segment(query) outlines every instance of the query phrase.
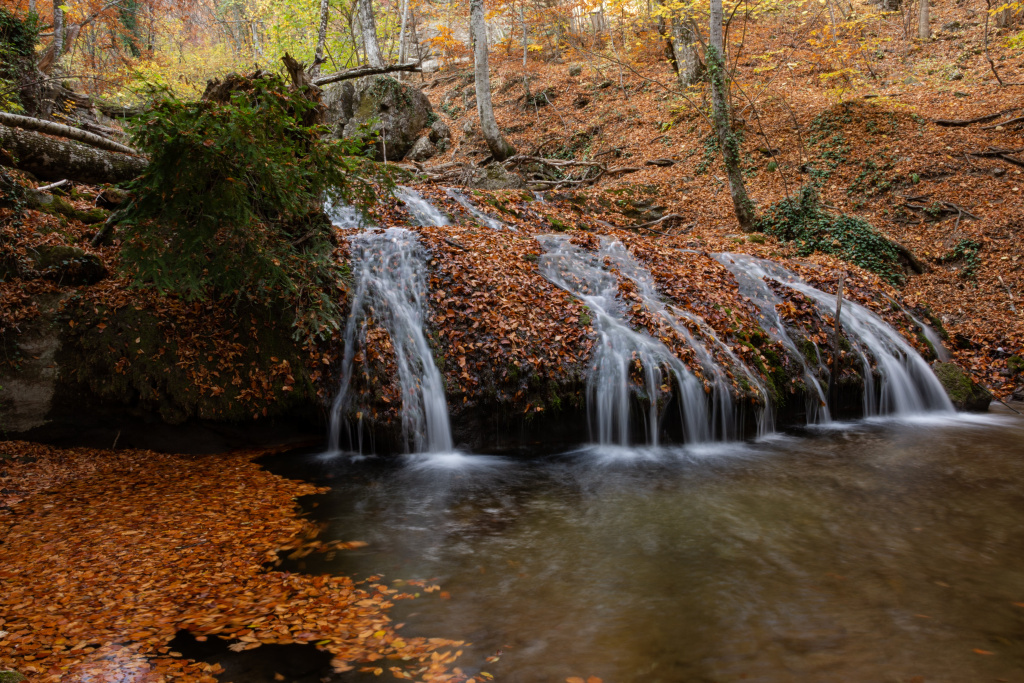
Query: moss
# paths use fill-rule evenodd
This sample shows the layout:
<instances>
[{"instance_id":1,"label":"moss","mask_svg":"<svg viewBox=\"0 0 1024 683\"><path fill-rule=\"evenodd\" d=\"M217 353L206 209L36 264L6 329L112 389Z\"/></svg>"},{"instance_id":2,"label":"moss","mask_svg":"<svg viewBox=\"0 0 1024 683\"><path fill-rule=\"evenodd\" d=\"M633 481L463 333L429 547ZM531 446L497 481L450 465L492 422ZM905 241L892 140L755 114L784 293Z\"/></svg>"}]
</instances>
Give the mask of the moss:
<instances>
[{"instance_id":1,"label":"moss","mask_svg":"<svg viewBox=\"0 0 1024 683\"><path fill-rule=\"evenodd\" d=\"M1024 371L1024 358L1018 355L1013 355L1007 361L1007 367L1011 373L1015 375Z\"/></svg>"},{"instance_id":2,"label":"moss","mask_svg":"<svg viewBox=\"0 0 1024 683\"><path fill-rule=\"evenodd\" d=\"M9 670L7 671L0 671L0 683L20 683L23 681L27 681L27 678L18 672Z\"/></svg>"},{"instance_id":3,"label":"moss","mask_svg":"<svg viewBox=\"0 0 1024 683\"><path fill-rule=\"evenodd\" d=\"M550 224L553 229L559 232L563 232L567 231L571 229L567 224L560 220L552 217L548 219Z\"/></svg>"},{"instance_id":4,"label":"moss","mask_svg":"<svg viewBox=\"0 0 1024 683\"><path fill-rule=\"evenodd\" d=\"M580 326L589 326L593 323L591 317L588 312L585 310L580 313L578 318L578 322Z\"/></svg>"},{"instance_id":5,"label":"moss","mask_svg":"<svg viewBox=\"0 0 1024 683\"><path fill-rule=\"evenodd\" d=\"M933 370L955 407L960 410L983 411L987 410L991 398L987 391L972 380L970 376L961 368L953 363L940 363L933 364Z\"/></svg>"}]
</instances>

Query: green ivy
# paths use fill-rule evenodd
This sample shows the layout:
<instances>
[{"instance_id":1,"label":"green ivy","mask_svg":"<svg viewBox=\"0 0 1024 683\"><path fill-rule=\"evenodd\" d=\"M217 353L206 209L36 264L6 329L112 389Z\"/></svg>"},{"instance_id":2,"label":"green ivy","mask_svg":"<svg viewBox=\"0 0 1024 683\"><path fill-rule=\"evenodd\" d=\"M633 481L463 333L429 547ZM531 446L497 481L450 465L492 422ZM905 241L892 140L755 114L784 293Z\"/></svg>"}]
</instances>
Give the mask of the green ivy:
<instances>
[{"instance_id":1,"label":"green ivy","mask_svg":"<svg viewBox=\"0 0 1024 683\"><path fill-rule=\"evenodd\" d=\"M836 256L878 274L893 285L902 284L904 278L897 249L868 222L861 218L844 214L837 215L826 212L820 204L816 188L812 185L803 187L798 196L783 200L769 207L759 221L759 226L765 234L774 236L783 241L795 243L800 256L805 256L818 252Z\"/></svg>"},{"instance_id":2,"label":"green ivy","mask_svg":"<svg viewBox=\"0 0 1024 683\"><path fill-rule=\"evenodd\" d=\"M945 263L956 261L963 261L964 265L959 271L959 276L964 279L972 280L976 279L977 271L981 264L979 256L983 244L975 240L966 238L960 240L954 247L952 251L940 259L940 262Z\"/></svg>"},{"instance_id":3,"label":"green ivy","mask_svg":"<svg viewBox=\"0 0 1024 683\"><path fill-rule=\"evenodd\" d=\"M173 98L164 99L135 121L134 143L151 160L145 172L130 185L134 198L121 222L126 238L122 253L126 271L138 286L153 286L188 299L221 298L281 306L296 313L296 337L324 337L339 324L339 303L344 276L333 256L333 229L321 210L325 202L369 204L374 200L373 178L389 186L391 180L364 156L366 150L356 141L330 139L324 126L310 124L318 103L288 88L279 76L262 76L235 90L227 104L208 101L183 102Z\"/></svg>"}]
</instances>

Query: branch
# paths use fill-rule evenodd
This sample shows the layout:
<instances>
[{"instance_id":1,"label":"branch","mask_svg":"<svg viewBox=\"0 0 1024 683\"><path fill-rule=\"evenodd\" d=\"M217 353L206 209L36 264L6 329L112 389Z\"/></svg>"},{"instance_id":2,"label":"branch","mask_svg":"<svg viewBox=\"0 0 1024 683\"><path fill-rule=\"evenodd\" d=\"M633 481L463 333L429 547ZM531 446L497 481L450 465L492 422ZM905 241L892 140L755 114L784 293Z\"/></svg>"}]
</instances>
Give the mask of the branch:
<instances>
[{"instance_id":1,"label":"branch","mask_svg":"<svg viewBox=\"0 0 1024 683\"><path fill-rule=\"evenodd\" d=\"M405 71L418 72L422 70L420 62L412 62L403 64L387 65L382 67L362 66L313 79L312 83L319 87L339 81L353 79L369 75L384 74L388 73Z\"/></svg>"},{"instance_id":2,"label":"branch","mask_svg":"<svg viewBox=\"0 0 1024 683\"><path fill-rule=\"evenodd\" d=\"M963 120L933 119L932 122L939 126L950 127L964 127L979 123L985 123L999 118L1004 115L1022 109L1018 107L971 119Z\"/></svg>"},{"instance_id":3,"label":"branch","mask_svg":"<svg viewBox=\"0 0 1024 683\"><path fill-rule=\"evenodd\" d=\"M0 112L0 122L7 125L67 138L109 151L137 155L140 153L134 149L95 134L76 128L39 119L2 112Z\"/></svg>"}]
</instances>

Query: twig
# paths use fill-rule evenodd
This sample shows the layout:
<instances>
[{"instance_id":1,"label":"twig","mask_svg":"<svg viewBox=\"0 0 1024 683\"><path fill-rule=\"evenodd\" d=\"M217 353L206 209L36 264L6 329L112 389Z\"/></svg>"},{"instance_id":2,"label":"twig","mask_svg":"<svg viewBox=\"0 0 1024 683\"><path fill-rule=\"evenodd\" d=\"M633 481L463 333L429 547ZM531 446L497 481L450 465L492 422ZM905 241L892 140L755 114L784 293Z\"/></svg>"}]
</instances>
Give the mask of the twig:
<instances>
[{"instance_id":1,"label":"twig","mask_svg":"<svg viewBox=\"0 0 1024 683\"><path fill-rule=\"evenodd\" d=\"M985 123L997 119L1002 116L1019 110L1023 107L1017 107L971 119L962 120L948 119L933 119L932 122L939 126L950 127L964 127L979 123ZM1005 125L1003 124L995 124L998 125ZM987 129L987 127L981 129Z\"/></svg>"},{"instance_id":2,"label":"twig","mask_svg":"<svg viewBox=\"0 0 1024 683\"><path fill-rule=\"evenodd\" d=\"M1007 292L1009 298L1011 311L1016 314L1017 313L1012 292L1008 286L1004 281L1001 275L996 276L1001 284Z\"/></svg>"},{"instance_id":3,"label":"twig","mask_svg":"<svg viewBox=\"0 0 1024 683\"><path fill-rule=\"evenodd\" d=\"M45 191L60 187L68 183L68 179L64 179L47 185L35 188L38 191Z\"/></svg>"}]
</instances>

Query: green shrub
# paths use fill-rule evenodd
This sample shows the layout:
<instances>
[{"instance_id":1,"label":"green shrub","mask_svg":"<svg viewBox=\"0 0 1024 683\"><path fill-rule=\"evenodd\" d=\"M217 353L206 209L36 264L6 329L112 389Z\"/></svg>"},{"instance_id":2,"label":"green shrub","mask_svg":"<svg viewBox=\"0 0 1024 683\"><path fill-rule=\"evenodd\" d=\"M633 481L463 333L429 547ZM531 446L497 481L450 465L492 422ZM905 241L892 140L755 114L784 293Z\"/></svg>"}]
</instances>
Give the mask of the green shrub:
<instances>
[{"instance_id":1,"label":"green shrub","mask_svg":"<svg viewBox=\"0 0 1024 683\"><path fill-rule=\"evenodd\" d=\"M39 26L38 17L34 12L20 18L7 8L0 7L0 111L10 111L19 112L23 109L18 97L16 85L34 64L36 45L38 41Z\"/></svg>"},{"instance_id":2,"label":"green shrub","mask_svg":"<svg viewBox=\"0 0 1024 683\"><path fill-rule=\"evenodd\" d=\"M785 199L769 207L760 220L759 227L766 234L788 242L795 242L800 256L805 256L818 252L836 256L878 274L892 284L897 285L902 283L903 275L898 252L894 245L876 231L870 223L861 218L844 214L836 215L827 212L821 207L816 189L812 186L805 186L796 197Z\"/></svg>"},{"instance_id":3,"label":"green shrub","mask_svg":"<svg viewBox=\"0 0 1024 683\"><path fill-rule=\"evenodd\" d=\"M122 252L126 270L138 286L151 285L187 299L224 298L279 305L296 312L296 337L324 336L337 326L339 291L344 288L337 259L333 258L333 231L321 208L325 201L367 204L373 201L372 177L386 184L391 183L364 154L361 143L326 138L326 127L314 124L316 103L289 89L280 77L260 74L232 92L228 102L183 102L172 97L161 101L135 122L134 142L152 160L144 173L130 184L135 196L121 222L127 238Z\"/></svg>"},{"instance_id":4,"label":"green shrub","mask_svg":"<svg viewBox=\"0 0 1024 683\"><path fill-rule=\"evenodd\" d=\"M979 256L982 246L980 242L972 239L965 238L960 240L954 247L950 253L941 257L940 262L945 263L956 261L963 261L963 266L959 271L959 276L964 279L972 280L976 278L977 270L981 264Z\"/></svg>"}]
</instances>

